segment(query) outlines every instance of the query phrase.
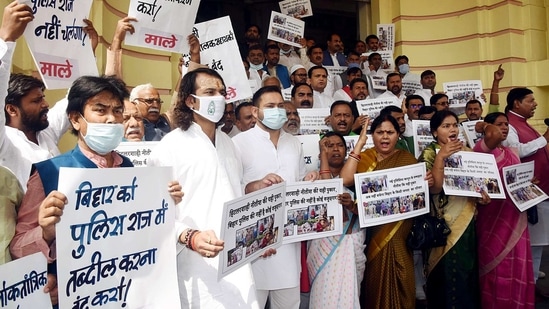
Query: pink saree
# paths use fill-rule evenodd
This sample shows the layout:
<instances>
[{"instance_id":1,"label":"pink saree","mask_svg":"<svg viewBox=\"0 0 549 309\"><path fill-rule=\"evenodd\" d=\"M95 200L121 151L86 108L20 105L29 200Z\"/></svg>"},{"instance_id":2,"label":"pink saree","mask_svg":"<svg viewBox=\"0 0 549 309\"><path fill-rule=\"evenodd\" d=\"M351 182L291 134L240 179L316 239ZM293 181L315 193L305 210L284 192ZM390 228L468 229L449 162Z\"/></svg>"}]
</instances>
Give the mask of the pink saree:
<instances>
[{"instance_id":1,"label":"pink saree","mask_svg":"<svg viewBox=\"0 0 549 309\"><path fill-rule=\"evenodd\" d=\"M482 206L477 206L478 213L476 222L478 242L479 272L482 308L495 308L499 309L516 308L535 308L535 289L530 242L530 238L527 225L527 212L520 212L509 198L503 200L499 199L492 199L488 205ZM481 139L473 149L478 152L492 153L496 159L501 177L503 167L520 163L516 150L512 148L495 149L490 151Z\"/></svg>"}]
</instances>

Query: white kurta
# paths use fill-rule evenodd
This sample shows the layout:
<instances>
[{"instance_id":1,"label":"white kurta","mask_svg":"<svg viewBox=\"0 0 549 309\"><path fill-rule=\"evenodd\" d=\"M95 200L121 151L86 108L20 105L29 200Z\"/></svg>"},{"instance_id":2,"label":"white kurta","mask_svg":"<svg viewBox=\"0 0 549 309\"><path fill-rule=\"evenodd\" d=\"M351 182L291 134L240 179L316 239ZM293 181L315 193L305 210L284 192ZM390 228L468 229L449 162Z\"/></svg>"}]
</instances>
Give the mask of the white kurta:
<instances>
[{"instance_id":1,"label":"white kurta","mask_svg":"<svg viewBox=\"0 0 549 309\"><path fill-rule=\"evenodd\" d=\"M6 121L4 111L5 103L4 99L7 94L11 63L13 51L15 47L15 43L11 42L6 43L0 39L0 98L1 96L0 106L2 110L0 113L0 165L7 167L14 173L26 192L27 182L30 175L31 164L51 158L60 154L57 144L62 135L66 132L70 125L66 112L66 108L68 103L66 97L58 102L49 110L48 115L49 126L45 129L37 133L38 145L33 142L29 141L22 131L5 125Z\"/></svg>"},{"instance_id":2,"label":"white kurta","mask_svg":"<svg viewBox=\"0 0 549 309\"><path fill-rule=\"evenodd\" d=\"M294 182L302 179L305 175L305 165L301 143L293 136L281 130L277 148L271 142L268 133L256 125L254 128L241 133L233 138L234 143L242 161L243 172L242 185L244 186L253 181L258 180L270 173L274 173L280 176L287 182ZM284 245L277 249L277 254L266 258L261 258L253 262L252 267L256 285L259 290L273 290L291 288L299 286L300 269L300 243Z\"/></svg>"},{"instance_id":3,"label":"white kurta","mask_svg":"<svg viewBox=\"0 0 549 309\"><path fill-rule=\"evenodd\" d=\"M187 228L202 230L213 230L219 236L221 227L223 203L241 195L240 177L241 173L241 166L231 139L225 134L216 134L215 147L199 126L193 123L187 131L176 129L166 135L153 150L147 162L148 166L172 166L174 179L179 181L183 189L184 195L182 202L177 205L176 223L177 261L181 303L182 308L258 308L253 279L249 263L218 281L217 278L219 257L205 258L177 242L179 235Z\"/></svg>"}]
</instances>

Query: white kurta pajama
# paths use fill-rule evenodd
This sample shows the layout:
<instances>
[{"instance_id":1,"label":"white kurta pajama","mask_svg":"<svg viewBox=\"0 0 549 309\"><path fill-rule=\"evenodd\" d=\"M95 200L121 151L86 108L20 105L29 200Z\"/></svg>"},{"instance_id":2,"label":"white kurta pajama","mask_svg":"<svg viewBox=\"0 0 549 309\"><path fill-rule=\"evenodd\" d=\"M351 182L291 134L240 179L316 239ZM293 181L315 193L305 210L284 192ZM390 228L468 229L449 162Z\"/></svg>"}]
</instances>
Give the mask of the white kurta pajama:
<instances>
[{"instance_id":1,"label":"white kurta pajama","mask_svg":"<svg viewBox=\"0 0 549 309\"><path fill-rule=\"evenodd\" d=\"M219 238L221 226L223 203L241 195L240 177L241 173L241 163L236 155L234 146L230 138L225 134L216 134L215 147L197 124L193 123L187 131L176 129L166 135L153 150L148 160L148 166L172 166L174 179L178 180L183 189L184 195L182 202L177 205L176 223L177 261L180 295L182 308L258 308L253 279L249 263L218 281L218 257L206 258L178 243L178 236L186 229L213 230Z\"/></svg>"}]
</instances>

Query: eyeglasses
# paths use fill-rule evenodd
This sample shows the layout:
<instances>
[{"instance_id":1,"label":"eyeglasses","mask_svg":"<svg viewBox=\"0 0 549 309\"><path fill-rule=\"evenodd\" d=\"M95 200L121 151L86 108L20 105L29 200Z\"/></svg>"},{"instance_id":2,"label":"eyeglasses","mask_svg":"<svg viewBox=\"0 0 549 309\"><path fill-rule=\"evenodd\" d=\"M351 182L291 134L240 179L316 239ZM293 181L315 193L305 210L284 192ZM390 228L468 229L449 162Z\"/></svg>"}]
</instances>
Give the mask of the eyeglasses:
<instances>
[{"instance_id":1,"label":"eyeglasses","mask_svg":"<svg viewBox=\"0 0 549 309\"><path fill-rule=\"evenodd\" d=\"M410 103L409 108L414 109L418 109L424 106L422 105L424 104L411 104Z\"/></svg>"},{"instance_id":2,"label":"eyeglasses","mask_svg":"<svg viewBox=\"0 0 549 309\"><path fill-rule=\"evenodd\" d=\"M155 103L161 104L163 103L162 99L158 98L147 98L149 99L141 98L134 99L140 102L144 103L150 106L151 105Z\"/></svg>"}]
</instances>

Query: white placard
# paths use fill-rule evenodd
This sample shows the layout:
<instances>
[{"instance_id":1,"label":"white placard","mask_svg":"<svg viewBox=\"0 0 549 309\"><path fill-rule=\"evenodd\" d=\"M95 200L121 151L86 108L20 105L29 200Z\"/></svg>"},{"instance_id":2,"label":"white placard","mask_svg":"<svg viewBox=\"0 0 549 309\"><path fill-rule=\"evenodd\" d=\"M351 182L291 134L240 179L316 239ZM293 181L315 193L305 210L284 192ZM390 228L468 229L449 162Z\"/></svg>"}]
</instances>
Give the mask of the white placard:
<instances>
[{"instance_id":1,"label":"white placard","mask_svg":"<svg viewBox=\"0 0 549 309\"><path fill-rule=\"evenodd\" d=\"M380 67L383 71L387 74L394 72L395 72L395 66L393 58L393 51L391 50L383 51L385 50L377 50L379 51L375 51L375 53L379 53L382 59L382 63ZM364 56L369 57L372 52L368 53L363 53L362 56ZM386 86L384 89L379 89L382 90L386 90ZM384 78L386 78L385 75Z\"/></svg>"},{"instance_id":2,"label":"white placard","mask_svg":"<svg viewBox=\"0 0 549 309\"><path fill-rule=\"evenodd\" d=\"M480 101L483 106L485 103L481 96L483 92L482 83L480 80L467 80L465 81L461 81L449 82L443 83L443 89L444 93L448 96L450 108L465 107L466 103L471 100L475 99Z\"/></svg>"},{"instance_id":3,"label":"white placard","mask_svg":"<svg viewBox=\"0 0 549 309\"><path fill-rule=\"evenodd\" d=\"M308 134L306 135L296 135L295 137L300 141L302 145L303 153L305 164L306 172L314 171L318 171L320 167L319 159L320 151L319 146L320 134Z\"/></svg>"},{"instance_id":4,"label":"white placard","mask_svg":"<svg viewBox=\"0 0 549 309\"><path fill-rule=\"evenodd\" d=\"M277 248L283 244L284 210L286 183L284 182L245 195L236 199L224 203L220 240L225 240L225 249L220 253L219 264L219 279L245 264L254 260L264 253L267 248Z\"/></svg>"},{"instance_id":5,"label":"white placard","mask_svg":"<svg viewBox=\"0 0 549 309\"><path fill-rule=\"evenodd\" d=\"M29 5L33 11L34 19L26 27L24 36L33 57L35 64L42 79L48 89L62 89L69 88L74 80L83 75L98 75L97 67L90 40L88 36L82 29L86 26L83 20L89 16L92 0L72 1L46 1L25 0L20 2Z\"/></svg>"},{"instance_id":6,"label":"white placard","mask_svg":"<svg viewBox=\"0 0 549 309\"><path fill-rule=\"evenodd\" d=\"M281 13L291 16L295 18L302 18L307 17L313 15L310 0L285 0L279 2L279 5Z\"/></svg>"},{"instance_id":7,"label":"white placard","mask_svg":"<svg viewBox=\"0 0 549 309\"><path fill-rule=\"evenodd\" d=\"M239 48L234 35L231 21L229 16L219 18L198 24L193 27L193 32L200 42L201 47L200 57L201 63L207 65L219 73L223 78L226 88L226 99L227 103L233 102L251 97L253 94L251 85L247 78L246 72L240 56ZM191 60L187 50L183 57L186 60Z\"/></svg>"},{"instance_id":8,"label":"white placard","mask_svg":"<svg viewBox=\"0 0 549 309\"><path fill-rule=\"evenodd\" d=\"M384 51L391 51L391 54L394 49L395 41L395 25L393 24L377 24L377 35L379 39L379 50Z\"/></svg>"},{"instance_id":9,"label":"white placard","mask_svg":"<svg viewBox=\"0 0 549 309\"><path fill-rule=\"evenodd\" d=\"M367 115L370 119L374 119L379 115L381 110L387 106L392 105L396 106L400 108L401 104L396 97L392 98L379 98L360 100L356 101L358 111L360 115Z\"/></svg>"},{"instance_id":10,"label":"white placard","mask_svg":"<svg viewBox=\"0 0 549 309\"><path fill-rule=\"evenodd\" d=\"M356 174L354 176L360 223L360 227L366 227L384 224L418 216L429 212L429 203L428 184L425 180L426 169L424 162L402 167L394 168Z\"/></svg>"},{"instance_id":11,"label":"white placard","mask_svg":"<svg viewBox=\"0 0 549 309\"><path fill-rule=\"evenodd\" d=\"M344 136L344 137L347 147L346 159L347 159L350 152L354 149L357 142L360 136L358 135L353 135L351 136ZM374 147L373 140L371 134L366 134L367 139L365 144L361 150L361 152L362 152L367 149Z\"/></svg>"},{"instance_id":12,"label":"white placard","mask_svg":"<svg viewBox=\"0 0 549 309\"><path fill-rule=\"evenodd\" d=\"M505 195L497 164L493 155L481 153L465 151L459 151L445 160L444 177L443 187L445 194L450 195L477 197L481 197L480 190L485 190L492 199L497 198L505 199Z\"/></svg>"},{"instance_id":13,"label":"white placard","mask_svg":"<svg viewBox=\"0 0 549 309\"><path fill-rule=\"evenodd\" d=\"M332 129L330 126L326 125L325 118L330 115L330 108L299 108L298 111L301 120L300 127L300 134L304 135L311 134L324 134Z\"/></svg>"},{"instance_id":14,"label":"white placard","mask_svg":"<svg viewBox=\"0 0 549 309\"><path fill-rule=\"evenodd\" d=\"M549 198L549 196L536 185L531 182L534 176L534 161L503 167L502 172L507 193L513 202L521 212Z\"/></svg>"},{"instance_id":15,"label":"white placard","mask_svg":"<svg viewBox=\"0 0 549 309\"><path fill-rule=\"evenodd\" d=\"M268 39L287 44L297 47L301 48L300 40L303 38L304 34L305 23L301 20L292 17L287 15L272 11L269 24L268 35Z\"/></svg>"},{"instance_id":16,"label":"white placard","mask_svg":"<svg viewBox=\"0 0 549 309\"><path fill-rule=\"evenodd\" d=\"M58 190L66 195L68 202L65 206L61 220L56 225L57 265L60 308L82 308L90 306L106 306L110 308L140 308L146 304L150 307L159 308L179 308L180 303L177 279L175 240L175 207L174 202L168 191L168 182L172 180L172 167L114 168L65 168L60 169Z\"/></svg>"},{"instance_id":17,"label":"white placard","mask_svg":"<svg viewBox=\"0 0 549 309\"><path fill-rule=\"evenodd\" d=\"M478 141L483 138L484 134L482 133L478 133L475 131L475 127L476 123L481 122L483 122L483 120L478 120L474 121L465 121L461 124L463 131L463 133L470 148L473 148Z\"/></svg>"},{"instance_id":18,"label":"white placard","mask_svg":"<svg viewBox=\"0 0 549 309\"><path fill-rule=\"evenodd\" d=\"M417 159L426 147L432 142L435 141L431 133L430 124L430 120L412 120L413 135L414 147L414 154Z\"/></svg>"},{"instance_id":19,"label":"white placard","mask_svg":"<svg viewBox=\"0 0 549 309\"><path fill-rule=\"evenodd\" d=\"M159 50L180 53L184 53L189 51L189 46L187 40L187 36L193 32L193 27L197 13L201 0L131 0L128 11L128 15L136 18L138 22L133 23L135 30L134 35L126 35L125 41L126 45L139 46Z\"/></svg>"},{"instance_id":20,"label":"white placard","mask_svg":"<svg viewBox=\"0 0 549 309\"><path fill-rule=\"evenodd\" d=\"M49 292L45 294L44 289L47 283L47 260L42 252L38 252L10 262L0 266L0 276L2 283L0 294L0 308L52 308Z\"/></svg>"},{"instance_id":21,"label":"white placard","mask_svg":"<svg viewBox=\"0 0 549 309\"><path fill-rule=\"evenodd\" d=\"M337 235L341 235L343 228L342 205L338 203L337 195L343 193L343 186L341 177L336 179L318 180L313 182L307 181L287 184L286 190L285 213L284 237L283 244Z\"/></svg>"},{"instance_id":22,"label":"white placard","mask_svg":"<svg viewBox=\"0 0 549 309\"><path fill-rule=\"evenodd\" d=\"M147 164L147 160L152 150L159 142L157 141L143 141L141 142L121 142L115 151L122 155L127 157L132 163L136 167L145 167Z\"/></svg>"}]
</instances>

